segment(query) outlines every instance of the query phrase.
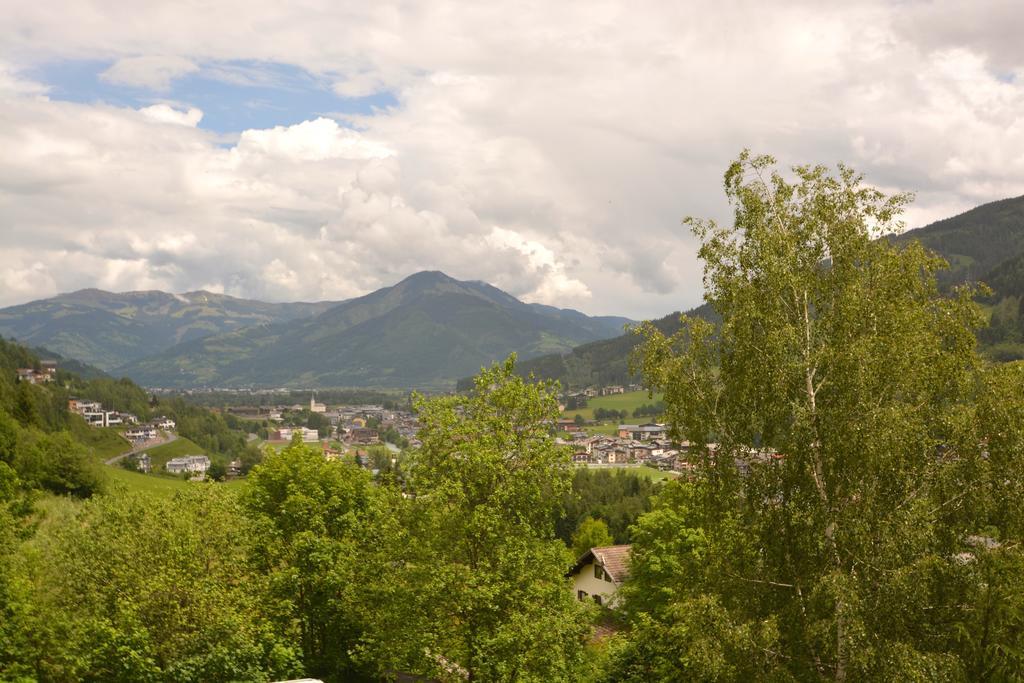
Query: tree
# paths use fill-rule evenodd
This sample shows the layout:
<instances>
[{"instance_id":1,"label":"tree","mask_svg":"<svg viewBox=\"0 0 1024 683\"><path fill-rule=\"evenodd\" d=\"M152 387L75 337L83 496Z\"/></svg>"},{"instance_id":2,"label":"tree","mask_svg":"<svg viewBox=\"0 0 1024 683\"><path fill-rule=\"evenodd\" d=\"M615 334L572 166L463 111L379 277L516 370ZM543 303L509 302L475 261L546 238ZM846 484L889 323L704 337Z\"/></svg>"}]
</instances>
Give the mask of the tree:
<instances>
[{"instance_id":1,"label":"tree","mask_svg":"<svg viewBox=\"0 0 1024 683\"><path fill-rule=\"evenodd\" d=\"M242 502L258 528L254 557L257 567L268 577L270 592L278 602L280 624L293 625L295 640L299 643L306 674L338 680L360 680L378 673L376 657L357 657L363 649L379 655L377 645L382 639L375 623L405 614L397 600L391 603L379 597L378 592L389 593L397 588L393 581L394 568L376 559L379 551L389 551L399 543L384 542L382 536L393 524L385 513L387 493L372 486L368 473L353 466L325 459L319 449L308 447L297 438L279 453L267 452L262 462L251 471ZM375 609L384 613L373 617Z\"/></svg>"},{"instance_id":2,"label":"tree","mask_svg":"<svg viewBox=\"0 0 1024 683\"><path fill-rule=\"evenodd\" d=\"M72 510L64 523L47 525L33 543L37 551L24 554L21 561L29 566L32 587L30 618L23 631L31 646L21 656L38 680L176 681L245 680L276 680L299 672L296 650L270 619L275 606L265 593L266 581L253 571L249 562L253 528L240 512L236 494L213 485L193 487L169 500L128 494L95 497Z\"/></svg>"},{"instance_id":3,"label":"tree","mask_svg":"<svg viewBox=\"0 0 1024 683\"><path fill-rule=\"evenodd\" d=\"M434 655L434 674L450 677L453 666L465 671L469 681L573 680L588 629L583 609L575 602L564 576L572 561L564 545L553 536L553 522L562 495L568 490L571 466L569 451L555 444L549 426L558 416L557 385L528 382L515 375L513 355L504 363L482 371L475 379L471 394L416 400L423 444L412 469L413 519L421 522L415 537L421 539L423 555L419 562L422 608L432 626L425 648Z\"/></svg>"},{"instance_id":4,"label":"tree","mask_svg":"<svg viewBox=\"0 0 1024 683\"><path fill-rule=\"evenodd\" d=\"M579 557L592 548L612 545L614 542L607 525L603 520L586 517L580 524L572 539L572 548L575 555Z\"/></svg>"},{"instance_id":5,"label":"tree","mask_svg":"<svg viewBox=\"0 0 1024 683\"><path fill-rule=\"evenodd\" d=\"M574 417L573 421L576 426L581 428L585 424L585 420L581 414L577 413Z\"/></svg>"},{"instance_id":6,"label":"tree","mask_svg":"<svg viewBox=\"0 0 1024 683\"><path fill-rule=\"evenodd\" d=\"M631 538L630 528L640 515L651 509L651 498L657 486L649 478L623 468L607 469L577 468L573 474L571 492L563 496L562 513L556 521L556 535L572 548L572 538L582 522L589 517L603 521L606 525L614 543L629 543Z\"/></svg>"},{"instance_id":7,"label":"tree","mask_svg":"<svg viewBox=\"0 0 1024 683\"><path fill-rule=\"evenodd\" d=\"M20 424L27 427L35 426L40 427L43 425L38 404L39 400L36 394L37 389L29 383L23 381L18 383L16 391L14 410L13 414Z\"/></svg>"},{"instance_id":8,"label":"tree","mask_svg":"<svg viewBox=\"0 0 1024 683\"><path fill-rule=\"evenodd\" d=\"M213 459L207 471L207 476L214 481L223 481L227 474L227 469L224 463L219 459Z\"/></svg>"},{"instance_id":9,"label":"tree","mask_svg":"<svg viewBox=\"0 0 1024 683\"><path fill-rule=\"evenodd\" d=\"M736 212L732 228L690 218L688 222L700 239L707 299L723 317L720 327L688 318L679 333L667 338L649 323L639 329L645 340L639 360L648 385L663 392L674 435L688 439L700 474L692 484L669 484L658 515L674 514L675 524L660 526L644 518L634 545L635 597L645 591L667 599L659 608L639 599L625 601L642 633L673 637L653 644L634 641L627 657L674 662L672 676L738 678L750 675L844 680L964 677L978 658L956 640L954 623L962 624L964 641L980 635L972 615L983 583L963 572L980 554L966 539L990 537L977 514L964 511L965 492L983 491L992 481L978 475L984 461L996 459L989 432L975 405L985 372L975 352L973 331L982 320L967 288L941 297L934 276L944 264L915 243L899 249L877 236L895 229L906 195L885 196L844 165L834 175L822 167L795 167L790 181L774 169L773 159L743 154L725 173L725 191ZM713 613L723 633L719 645L701 640L693 615ZM679 557L667 574L663 548ZM683 528L691 541L670 551ZM1011 650L1020 643L1008 640L987 645ZM945 590L951 576L963 591ZM691 488L685 496L667 493L678 487ZM1003 453L1024 444L1000 445Z\"/></svg>"}]
</instances>

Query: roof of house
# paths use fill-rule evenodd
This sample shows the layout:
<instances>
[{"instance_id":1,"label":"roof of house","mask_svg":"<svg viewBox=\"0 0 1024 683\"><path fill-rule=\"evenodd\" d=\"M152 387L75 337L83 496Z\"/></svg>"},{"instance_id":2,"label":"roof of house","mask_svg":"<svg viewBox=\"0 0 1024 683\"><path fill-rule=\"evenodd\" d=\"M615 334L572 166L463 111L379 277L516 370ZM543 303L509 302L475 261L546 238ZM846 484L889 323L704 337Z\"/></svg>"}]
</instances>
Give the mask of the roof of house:
<instances>
[{"instance_id":1,"label":"roof of house","mask_svg":"<svg viewBox=\"0 0 1024 683\"><path fill-rule=\"evenodd\" d=\"M576 573L586 564L593 562L600 564L616 584L621 584L629 575L629 562L631 545L627 544L592 548L582 555L576 562L570 574Z\"/></svg>"}]
</instances>

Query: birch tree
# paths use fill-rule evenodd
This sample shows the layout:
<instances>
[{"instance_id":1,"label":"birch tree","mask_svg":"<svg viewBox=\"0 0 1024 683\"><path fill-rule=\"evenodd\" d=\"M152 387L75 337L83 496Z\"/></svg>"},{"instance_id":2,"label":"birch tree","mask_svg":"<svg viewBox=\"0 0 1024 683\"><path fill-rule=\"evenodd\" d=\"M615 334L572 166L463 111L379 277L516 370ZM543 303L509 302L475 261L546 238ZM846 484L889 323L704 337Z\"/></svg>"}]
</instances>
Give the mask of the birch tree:
<instances>
[{"instance_id":1,"label":"birch tree","mask_svg":"<svg viewBox=\"0 0 1024 683\"><path fill-rule=\"evenodd\" d=\"M725 192L734 210L732 226L691 218L686 221L701 242L706 298L722 316L720 328L692 318L671 338L645 323L639 363L650 387L662 391L675 435L690 440L697 475L684 494L669 491L635 530L632 616L646 642L635 641L621 653L619 677L765 678L846 680L968 677L973 657L952 632L967 623L980 580L966 576L980 566L978 545L993 546L980 518L963 506L987 487L977 463L985 462L989 430L977 407L986 371L975 350L975 329L983 322L969 287L940 295L934 275L945 263L916 244L897 249L880 236L903 227L898 218L910 197L883 194L848 167L800 166L783 175L770 157L744 154L725 173Z\"/></svg>"}]
</instances>

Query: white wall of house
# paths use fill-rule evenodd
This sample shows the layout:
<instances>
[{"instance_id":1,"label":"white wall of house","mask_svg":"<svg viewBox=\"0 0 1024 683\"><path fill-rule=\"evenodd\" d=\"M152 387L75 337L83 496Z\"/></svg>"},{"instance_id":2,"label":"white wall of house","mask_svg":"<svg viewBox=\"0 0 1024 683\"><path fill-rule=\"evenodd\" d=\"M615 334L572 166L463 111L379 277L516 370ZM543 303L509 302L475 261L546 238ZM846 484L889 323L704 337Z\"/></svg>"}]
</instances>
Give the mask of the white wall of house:
<instances>
[{"instance_id":1,"label":"white wall of house","mask_svg":"<svg viewBox=\"0 0 1024 683\"><path fill-rule=\"evenodd\" d=\"M617 597L617 586L610 579L596 578L595 573L595 562L584 564L579 571L573 575L573 592L578 598L581 591L586 592L586 600L592 600L593 595L601 595L603 605L613 606ZM607 575L602 568L602 575Z\"/></svg>"}]
</instances>

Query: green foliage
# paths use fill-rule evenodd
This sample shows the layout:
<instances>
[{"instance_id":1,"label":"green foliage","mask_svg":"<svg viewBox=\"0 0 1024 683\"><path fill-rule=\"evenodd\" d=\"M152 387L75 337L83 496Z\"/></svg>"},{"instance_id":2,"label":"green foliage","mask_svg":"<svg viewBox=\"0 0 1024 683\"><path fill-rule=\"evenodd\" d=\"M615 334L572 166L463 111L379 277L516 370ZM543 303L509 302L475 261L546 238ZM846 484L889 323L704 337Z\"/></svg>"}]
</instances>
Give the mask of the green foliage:
<instances>
[{"instance_id":1,"label":"green foliage","mask_svg":"<svg viewBox=\"0 0 1024 683\"><path fill-rule=\"evenodd\" d=\"M915 241L940 254L951 264L950 268L936 274L939 283L945 287L969 281L984 280L994 287L1002 284L1002 277L1019 267L1019 258L1011 258L1010 262L1018 260L1018 265L999 266L1010 257L1024 256L1024 232L1020 229L1024 222L1024 199L1018 197L986 204L954 217L939 221L925 227L890 238L894 243L902 245ZM989 273L996 273L995 281L990 280ZM1019 295L1019 291L1007 291L1007 294Z\"/></svg>"},{"instance_id":2,"label":"green foliage","mask_svg":"<svg viewBox=\"0 0 1024 683\"><path fill-rule=\"evenodd\" d=\"M609 532L607 524L603 520L586 517L580 524L572 538L572 550L575 556L579 557L592 548L612 545L614 540Z\"/></svg>"},{"instance_id":3,"label":"green foliage","mask_svg":"<svg viewBox=\"0 0 1024 683\"><path fill-rule=\"evenodd\" d=\"M629 414L626 410L619 410L600 407L594 409L594 419L602 421L608 420L615 421L620 421L628 418Z\"/></svg>"},{"instance_id":4,"label":"green foliage","mask_svg":"<svg viewBox=\"0 0 1024 683\"><path fill-rule=\"evenodd\" d=\"M144 390L129 379L99 378L87 381L78 380L71 382L70 388L72 393L78 397L100 402L105 409L134 414L142 420L148 419L151 415L149 395Z\"/></svg>"},{"instance_id":5,"label":"green foliage","mask_svg":"<svg viewBox=\"0 0 1024 683\"><path fill-rule=\"evenodd\" d=\"M45 489L55 493L86 497L103 489L104 478L88 450L65 432L48 434L32 426L24 427L0 408L0 461L11 468L16 474L20 487Z\"/></svg>"},{"instance_id":6,"label":"green foliage","mask_svg":"<svg viewBox=\"0 0 1024 683\"><path fill-rule=\"evenodd\" d=\"M650 478L625 469L598 469L578 468L573 472L571 492L563 496L562 511L555 523L556 535L568 545L573 546L572 535L587 518L601 520L607 527L614 543L623 544L631 541L630 527L644 513L651 509L651 500L656 488Z\"/></svg>"},{"instance_id":7,"label":"green foliage","mask_svg":"<svg viewBox=\"0 0 1024 683\"><path fill-rule=\"evenodd\" d=\"M101 497L85 503L71 523L51 527L35 542L29 565L36 587L33 598L35 617L29 624L34 643L24 659L33 663L35 676L48 680L170 681L267 680L271 676L286 676L298 670L294 652L265 615L270 611L263 592L265 583L248 569L247 557L252 540L251 527L240 513L235 496L215 486L197 486L173 499L163 500L133 496Z\"/></svg>"},{"instance_id":8,"label":"green foliage","mask_svg":"<svg viewBox=\"0 0 1024 683\"><path fill-rule=\"evenodd\" d=\"M373 628L359 617L371 610L364 600L369 594L357 590L368 581L385 581L383 574L367 574L381 568L370 559L373 544L361 541L379 524L383 524L378 490L373 488L366 471L338 462L325 460L319 450L296 441L278 453L268 453L262 464L251 472L243 501L259 530L256 559L279 609L277 620L284 626L297 625L292 637L299 643L306 672L337 680L352 680L376 673L371 666L364 666L355 653L364 646Z\"/></svg>"},{"instance_id":9,"label":"green foliage","mask_svg":"<svg viewBox=\"0 0 1024 683\"><path fill-rule=\"evenodd\" d=\"M477 375L472 394L417 401L423 445L412 471L413 511L422 557L418 580L424 588L422 610L431 630L426 649L465 669L472 680L573 680L584 651L585 616L569 591L563 574L573 559L552 532L560 498L570 490L570 453L555 444L547 425L558 415L557 387L546 383L529 384L514 374L514 357Z\"/></svg>"},{"instance_id":10,"label":"green foliage","mask_svg":"<svg viewBox=\"0 0 1024 683\"><path fill-rule=\"evenodd\" d=\"M895 680L977 679L994 676L995 652L1003 653L1008 671L1020 646L1010 614L996 615L989 607L1018 589L1016 536L1005 536L999 551L987 548L992 526L1003 531L1017 512L968 504L982 494L996 499L995 463L1015 463L1024 441L1008 419L1021 410L1020 390L992 389L991 400L979 402L979 388L990 384L974 349L974 330L982 321L969 289L942 297L934 276L944 264L914 243L900 249L872 237L895 227L905 196L885 197L842 165L834 176L822 167L795 167L792 182L773 170L771 158L743 156L726 172L726 192L735 209L734 228L690 219L702 245L708 301L723 315L717 336L706 322L690 319L670 338L645 325L642 369L649 384L662 389L675 434L692 441L700 474L691 485L669 484L655 511L637 525L626 605L637 631L620 653L621 672L651 671L651 678ZM1001 570L985 572L991 559Z\"/></svg>"},{"instance_id":11,"label":"green foliage","mask_svg":"<svg viewBox=\"0 0 1024 683\"><path fill-rule=\"evenodd\" d=\"M189 439L208 452L233 457L238 457L245 452L249 444L244 433L230 427L224 416L199 406L192 405L179 398L160 401L156 409L175 420L177 433Z\"/></svg>"}]
</instances>

